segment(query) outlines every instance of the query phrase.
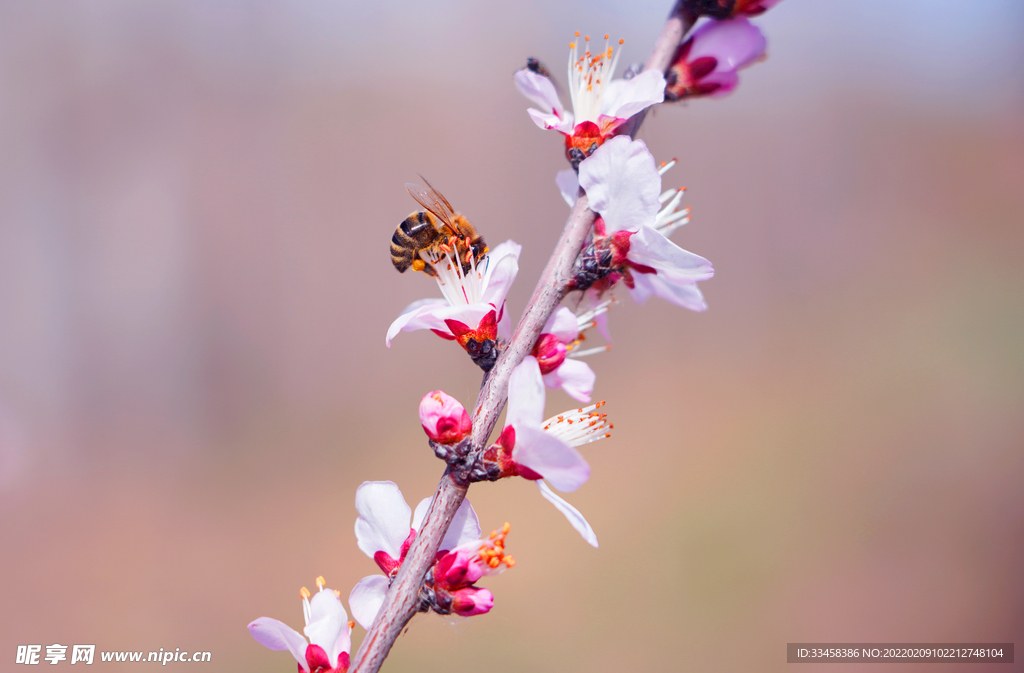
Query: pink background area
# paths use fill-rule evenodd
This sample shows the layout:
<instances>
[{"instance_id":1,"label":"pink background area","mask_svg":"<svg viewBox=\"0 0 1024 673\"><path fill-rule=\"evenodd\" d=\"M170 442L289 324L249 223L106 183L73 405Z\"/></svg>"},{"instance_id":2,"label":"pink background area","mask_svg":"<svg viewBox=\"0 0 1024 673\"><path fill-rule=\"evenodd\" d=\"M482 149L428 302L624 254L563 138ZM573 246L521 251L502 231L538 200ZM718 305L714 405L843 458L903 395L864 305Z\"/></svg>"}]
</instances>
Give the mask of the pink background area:
<instances>
[{"instance_id":1,"label":"pink background area","mask_svg":"<svg viewBox=\"0 0 1024 673\"><path fill-rule=\"evenodd\" d=\"M574 30L625 38L623 63L644 59L668 9L666 2L460 3L99 2L4 3L0 15L0 660L12 665L17 644L96 644L99 650L211 650L213 671L294 671L291 658L256 645L244 627L261 614L302 625L298 590L321 574L344 595L375 566L354 545L354 490L362 480L394 479L413 504L430 493L442 469L425 442L416 414L419 397L439 387L470 405L481 374L454 346L427 333L404 333L386 350L384 330L404 306L437 290L423 274L397 274L384 254L392 230L415 207L402 185L425 174L493 244L512 237L525 247L508 308L518 317L568 213L552 179L565 165L558 136L535 129L510 78L527 56L537 56L564 82L565 47ZM398 643L386 670L443 671L455 665L496 671L785 670L786 642L1023 642L1024 626L1024 227L1024 13L1014 1L972 3L786 0L757 21L768 34L769 59L743 73L731 97L657 109L641 134L659 159L680 158L665 184L687 186L694 219L673 240L713 261L718 275L703 285L711 310L696 315L656 299L637 307L623 295L610 317L615 349L590 360L616 434L585 449L594 476L569 499L588 516L602 544L593 551L524 480L473 487L469 494L487 531L509 520L516 569L484 582L497 596L492 614L467 620L419 616ZM576 405L559 391L548 396L550 414ZM874 665L871 673L918 668Z\"/></svg>"}]
</instances>

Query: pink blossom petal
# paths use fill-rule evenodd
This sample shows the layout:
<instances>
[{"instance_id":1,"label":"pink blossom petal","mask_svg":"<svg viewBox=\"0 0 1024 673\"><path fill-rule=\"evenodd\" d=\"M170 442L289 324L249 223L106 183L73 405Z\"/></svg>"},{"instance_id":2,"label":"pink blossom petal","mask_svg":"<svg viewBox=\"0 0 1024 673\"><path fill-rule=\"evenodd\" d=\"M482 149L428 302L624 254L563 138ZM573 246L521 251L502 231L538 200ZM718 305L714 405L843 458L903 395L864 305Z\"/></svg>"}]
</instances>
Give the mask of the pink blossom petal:
<instances>
[{"instance_id":1,"label":"pink blossom petal","mask_svg":"<svg viewBox=\"0 0 1024 673\"><path fill-rule=\"evenodd\" d=\"M672 278L672 282L694 282L710 279L714 274L713 267L707 259L682 249L660 233L649 227L644 227L630 238L630 247L627 260L656 269L659 276ZM640 274L634 274L634 279Z\"/></svg>"},{"instance_id":2,"label":"pink blossom petal","mask_svg":"<svg viewBox=\"0 0 1024 673\"><path fill-rule=\"evenodd\" d=\"M517 71L514 75L514 83L518 91L537 105L544 112L555 112L564 117L564 109L557 92L552 82L549 78L529 70L524 69Z\"/></svg>"},{"instance_id":3,"label":"pink blossom petal","mask_svg":"<svg viewBox=\"0 0 1024 673\"><path fill-rule=\"evenodd\" d=\"M433 322L427 323L422 316L431 315L429 311L423 310L432 307L442 307L447 306L446 300L439 298L429 298L415 301L403 310L399 317L389 327L386 337L386 346L390 347L392 339L401 331L409 331L419 329L429 329L434 328ZM440 329L447 331L442 321Z\"/></svg>"},{"instance_id":4,"label":"pink blossom petal","mask_svg":"<svg viewBox=\"0 0 1024 673\"><path fill-rule=\"evenodd\" d=\"M666 85L666 81L662 73L656 70L648 70L641 73L629 80L614 80L609 83L603 95L601 107L601 114L622 119L627 119L650 106L664 101L664 93Z\"/></svg>"},{"instance_id":5,"label":"pink blossom petal","mask_svg":"<svg viewBox=\"0 0 1024 673\"><path fill-rule=\"evenodd\" d=\"M545 390L538 362L534 356L527 356L513 371L510 376L508 388L508 402L506 420L506 426L510 425L516 428L517 436L521 427L530 426L539 427L544 417Z\"/></svg>"},{"instance_id":6,"label":"pink blossom petal","mask_svg":"<svg viewBox=\"0 0 1024 673\"><path fill-rule=\"evenodd\" d=\"M566 518L576 531L580 533L584 540L594 547L598 548L598 543L596 535L590 525L579 511L556 494L547 485L544 481L540 480L537 483L543 497L553 504Z\"/></svg>"},{"instance_id":7,"label":"pink blossom petal","mask_svg":"<svg viewBox=\"0 0 1024 673\"><path fill-rule=\"evenodd\" d=\"M606 222L608 234L623 230L634 231L653 222L660 207L661 178L656 168L654 158L641 140L633 141L627 136L617 136L606 142L579 165L579 180L587 195L590 208L601 215Z\"/></svg>"},{"instance_id":8,"label":"pink blossom petal","mask_svg":"<svg viewBox=\"0 0 1024 673\"><path fill-rule=\"evenodd\" d=\"M410 331L426 329L435 330L446 333L451 333L445 320L455 320L475 327L486 314L495 309L490 304L484 303L465 305L450 305L443 299L436 300L422 300L422 305L411 312L402 314L399 318L394 321L388 331L386 342L389 346L392 338L400 331Z\"/></svg>"},{"instance_id":9,"label":"pink blossom petal","mask_svg":"<svg viewBox=\"0 0 1024 673\"><path fill-rule=\"evenodd\" d=\"M305 653L307 646L306 638L296 631L279 620L266 617L262 617L255 620L248 625L248 629L256 641L273 651L288 650L304 670L309 671L305 658Z\"/></svg>"},{"instance_id":10,"label":"pink blossom petal","mask_svg":"<svg viewBox=\"0 0 1024 673\"><path fill-rule=\"evenodd\" d=\"M571 134L574 127L573 122L573 114L564 112L562 117L552 114L547 114L535 109L531 108L527 110L527 112L536 125L543 130L555 130L562 133Z\"/></svg>"},{"instance_id":11,"label":"pink blossom petal","mask_svg":"<svg viewBox=\"0 0 1024 673\"><path fill-rule=\"evenodd\" d=\"M571 310L563 306L557 309L551 316L545 324L542 333L552 334L561 341L567 344L575 340L579 333L579 324L576 316Z\"/></svg>"},{"instance_id":12,"label":"pink blossom petal","mask_svg":"<svg viewBox=\"0 0 1024 673\"><path fill-rule=\"evenodd\" d=\"M400 558L402 544L409 535L411 511L397 485L389 481L366 481L358 487L355 500L357 510L360 515L355 522L355 532L359 548L372 559L377 551L383 551L396 560Z\"/></svg>"},{"instance_id":13,"label":"pink blossom petal","mask_svg":"<svg viewBox=\"0 0 1024 673\"><path fill-rule=\"evenodd\" d=\"M558 187L563 198L570 207L574 206L576 201L579 188L579 181L575 170L569 169L565 169L558 172L555 179L557 188Z\"/></svg>"},{"instance_id":14,"label":"pink blossom petal","mask_svg":"<svg viewBox=\"0 0 1024 673\"><path fill-rule=\"evenodd\" d=\"M512 455L514 461L541 475L559 490L569 492L577 489L588 480L590 472L589 466L579 451L561 439L550 434L537 427L525 426L517 426L516 431L516 442Z\"/></svg>"},{"instance_id":15,"label":"pink blossom petal","mask_svg":"<svg viewBox=\"0 0 1024 673\"><path fill-rule=\"evenodd\" d=\"M481 530L477 514L470 504L467 498L460 505L439 547L439 551L449 551L469 541L476 541L480 539ZM433 498L429 497L422 500L418 505L413 516L412 529L419 531Z\"/></svg>"},{"instance_id":16,"label":"pink blossom petal","mask_svg":"<svg viewBox=\"0 0 1024 673\"><path fill-rule=\"evenodd\" d=\"M596 379L596 375L587 364L579 360L571 358L566 358L560 367L543 377L546 386L550 388L560 388L579 402L589 403L591 399L590 394L593 390Z\"/></svg>"},{"instance_id":17,"label":"pink blossom petal","mask_svg":"<svg viewBox=\"0 0 1024 673\"><path fill-rule=\"evenodd\" d=\"M660 274L634 274L634 281L635 287L630 290L630 295L638 304L642 304L653 294L678 306L699 312L707 310L707 305L700 290L694 282L673 282L665 278Z\"/></svg>"},{"instance_id":18,"label":"pink blossom petal","mask_svg":"<svg viewBox=\"0 0 1024 673\"><path fill-rule=\"evenodd\" d=\"M694 32L692 37L693 43L686 60L691 62L699 58L709 56L719 61L714 72L732 72L753 62L764 54L766 47L766 40L760 30L743 17L739 17L722 21L709 21Z\"/></svg>"},{"instance_id":19,"label":"pink blossom petal","mask_svg":"<svg viewBox=\"0 0 1024 673\"><path fill-rule=\"evenodd\" d=\"M739 75L734 71L717 72L717 70L701 80L700 83L703 87L710 84L717 84L720 86L706 96L712 98L725 96L733 91L739 83Z\"/></svg>"},{"instance_id":20,"label":"pink blossom petal","mask_svg":"<svg viewBox=\"0 0 1024 673\"><path fill-rule=\"evenodd\" d=\"M374 575L365 577L356 584L349 597L349 604L353 617L363 628L368 630L371 626L384 601L388 588L388 579L382 575Z\"/></svg>"},{"instance_id":21,"label":"pink blossom petal","mask_svg":"<svg viewBox=\"0 0 1024 673\"><path fill-rule=\"evenodd\" d=\"M522 246L510 240L500 244L487 254L489 261L484 280L485 288L482 294L481 303L492 305L496 310L503 305L507 294L518 273L518 259L522 250Z\"/></svg>"},{"instance_id":22,"label":"pink blossom petal","mask_svg":"<svg viewBox=\"0 0 1024 673\"><path fill-rule=\"evenodd\" d=\"M339 597L331 589L324 589L313 595L310 601L310 621L303 630L311 643L319 646L324 649L332 666L336 666L339 654L343 651L347 652L350 648L350 634L347 615Z\"/></svg>"},{"instance_id":23,"label":"pink blossom petal","mask_svg":"<svg viewBox=\"0 0 1024 673\"><path fill-rule=\"evenodd\" d=\"M500 317L499 317L497 325L497 333L500 338L509 341L512 335L512 331L510 314L506 307L503 306L498 308Z\"/></svg>"}]
</instances>

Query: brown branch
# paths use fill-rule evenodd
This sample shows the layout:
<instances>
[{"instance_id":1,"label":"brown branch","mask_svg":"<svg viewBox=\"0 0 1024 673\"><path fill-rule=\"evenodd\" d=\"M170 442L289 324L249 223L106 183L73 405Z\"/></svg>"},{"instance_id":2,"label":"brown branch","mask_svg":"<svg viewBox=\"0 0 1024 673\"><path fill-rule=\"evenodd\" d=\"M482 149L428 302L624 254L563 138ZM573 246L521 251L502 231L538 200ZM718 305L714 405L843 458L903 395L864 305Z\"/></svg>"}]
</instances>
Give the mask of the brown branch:
<instances>
[{"instance_id":1,"label":"brown branch","mask_svg":"<svg viewBox=\"0 0 1024 673\"><path fill-rule=\"evenodd\" d=\"M472 452L478 453L484 450L507 399L507 385L512 371L531 351L544 325L568 291L573 265L595 220L595 213L589 209L586 195L581 189L560 238L510 341L483 382L474 412L471 440ZM460 485L447 471L440 482L433 502L386 597L383 605L353 661L351 673L377 673L401 631L420 608L420 591L427 573L435 561L439 545L468 489L468 485ZM678 0L663 29L645 66L645 70L656 68L664 72L683 36L694 22L682 12L683 0Z\"/></svg>"}]
</instances>

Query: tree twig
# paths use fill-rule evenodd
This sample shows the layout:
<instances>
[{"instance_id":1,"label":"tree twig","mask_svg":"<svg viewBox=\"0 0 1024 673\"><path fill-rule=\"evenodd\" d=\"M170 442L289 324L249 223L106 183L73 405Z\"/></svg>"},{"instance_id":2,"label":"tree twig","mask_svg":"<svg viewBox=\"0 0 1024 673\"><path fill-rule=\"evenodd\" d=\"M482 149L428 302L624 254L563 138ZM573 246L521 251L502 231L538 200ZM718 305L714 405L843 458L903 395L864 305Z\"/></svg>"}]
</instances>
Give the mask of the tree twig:
<instances>
[{"instance_id":1,"label":"tree twig","mask_svg":"<svg viewBox=\"0 0 1024 673\"><path fill-rule=\"evenodd\" d=\"M474 412L471 451L477 454L484 450L507 399L507 386L512 371L531 351L545 323L567 293L573 265L595 220L595 213L589 209L586 196L581 189L558 242L509 343L499 356L494 366L483 381ZM377 673L401 631L420 608L420 591L427 573L435 561L439 545L469 487L459 484L447 470L440 482L434 499L419 531L410 548L377 616L353 661L351 673ZM683 36L693 26L693 19L683 13L683 0L677 0L644 68L665 71Z\"/></svg>"}]
</instances>

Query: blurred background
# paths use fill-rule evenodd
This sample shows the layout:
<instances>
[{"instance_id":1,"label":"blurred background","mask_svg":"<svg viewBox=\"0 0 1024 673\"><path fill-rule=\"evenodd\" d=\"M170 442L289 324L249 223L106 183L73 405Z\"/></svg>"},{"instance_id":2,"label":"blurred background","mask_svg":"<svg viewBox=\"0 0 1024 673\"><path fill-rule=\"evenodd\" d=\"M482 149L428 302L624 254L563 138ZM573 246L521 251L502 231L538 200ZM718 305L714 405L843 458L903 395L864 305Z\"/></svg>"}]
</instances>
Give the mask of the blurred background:
<instances>
[{"instance_id":1,"label":"blurred background","mask_svg":"<svg viewBox=\"0 0 1024 673\"><path fill-rule=\"evenodd\" d=\"M443 468L427 447L415 413L421 395L439 387L471 405L481 374L456 347L425 332L404 333L386 350L385 329L407 303L438 292L427 276L396 273L384 252L393 229L415 206L402 186L422 172L495 244L510 237L525 246L508 308L518 317L568 213L552 179L565 165L559 136L535 129L510 75L535 55L561 80L572 31L623 37L625 62L645 60L671 3L593 1L501 3L91 1L0 5L0 657L10 662L18 644L96 644L98 650L209 650L217 670L294 671L294 660L253 642L245 625L262 614L302 627L298 590L321 574L344 595L376 566L354 545L354 490L363 480L394 480L413 504L430 494ZM602 543L594 550L522 479L474 487L469 494L486 531L510 521L515 570L484 582L498 598L492 614L465 621L419 615L397 644L385 670L448 671L456 659L497 671L784 670L787 641L990 642L1024 640L1024 188L1024 7L1010 0L984 2L787 0L755 21L767 34L769 59L741 73L741 87L730 97L656 109L641 134L658 159L680 158L665 186L686 185L694 218L673 240L713 261L718 275L702 285L711 310L697 315L656 299L637 307L624 294L610 317L615 349L590 360L616 434L585 449L594 476L568 499L587 515ZM559 391L548 394L549 414L577 405Z\"/></svg>"}]
</instances>

